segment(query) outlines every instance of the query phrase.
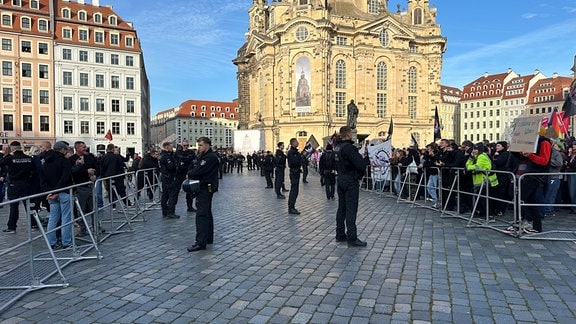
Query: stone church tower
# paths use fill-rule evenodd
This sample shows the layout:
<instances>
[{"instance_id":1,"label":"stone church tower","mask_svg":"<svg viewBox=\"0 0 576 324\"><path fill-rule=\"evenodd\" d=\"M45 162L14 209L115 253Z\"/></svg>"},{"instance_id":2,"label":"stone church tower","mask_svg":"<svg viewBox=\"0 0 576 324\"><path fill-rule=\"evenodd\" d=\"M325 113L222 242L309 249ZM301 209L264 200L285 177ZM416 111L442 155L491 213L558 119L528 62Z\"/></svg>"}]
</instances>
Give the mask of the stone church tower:
<instances>
[{"instance_id":1,"label":"stone church tower","mask_svg":"<svg viewBox=\"0 0 576 324\"><path fill-rule=\"evenodd\" d=\"M388 12L387 0L277 0L269 3L265 0L254 0L249 12L249 27L244 45L240 48L236 59L239 97L239 129L264 129L267 149L273 149L278 141L286 142L293 136L304 142L312 135L322 144L321 139L330 136L347 122L347 106L353 99L358 108L357 139L386 137L391 119L394 125L393 145L397 147L409 146L412 133L421 147L433 140L433 124L434 108L440 105L440 78L446 42L436 21L436 8L430 8L429 0L407 0L407 9L399 9L394 13Z\"/></svg>"}]
</instances>

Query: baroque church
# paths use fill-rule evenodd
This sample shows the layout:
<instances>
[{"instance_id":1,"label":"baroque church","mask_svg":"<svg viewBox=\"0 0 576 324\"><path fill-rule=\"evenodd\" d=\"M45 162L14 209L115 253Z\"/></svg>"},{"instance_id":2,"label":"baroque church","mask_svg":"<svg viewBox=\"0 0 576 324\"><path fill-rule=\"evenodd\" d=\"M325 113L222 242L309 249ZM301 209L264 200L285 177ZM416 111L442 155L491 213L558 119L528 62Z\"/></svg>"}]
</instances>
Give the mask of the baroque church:
<instances>
[{"instance_id":1,"label":"baroque church","mask_svg":"<svg viewBox=\"0 0 576 324\"><path fill-rule=\"evenodd\" d=\"M239 117L239 129L263 130L267 149L273 149L277 142L296 137L303 143L312 136L316 139L326 139L347 124L347 105L353 101L358 109L356 132L358 141L365 139L386 138L392 121L393 125L392 144L396 147L410 146L412 135L421 146L433 141L434 109L441 104L440 84L443 54L446 48L446 38L442 36L440 27L436 22L436 8L431 8L428 0L407 0L407 9L398 5L396 12L388 12L388 0L272 0L254 0L249 12L249 26L244 43L233 62L237 66Z\"/></svg>"}]
</instances>

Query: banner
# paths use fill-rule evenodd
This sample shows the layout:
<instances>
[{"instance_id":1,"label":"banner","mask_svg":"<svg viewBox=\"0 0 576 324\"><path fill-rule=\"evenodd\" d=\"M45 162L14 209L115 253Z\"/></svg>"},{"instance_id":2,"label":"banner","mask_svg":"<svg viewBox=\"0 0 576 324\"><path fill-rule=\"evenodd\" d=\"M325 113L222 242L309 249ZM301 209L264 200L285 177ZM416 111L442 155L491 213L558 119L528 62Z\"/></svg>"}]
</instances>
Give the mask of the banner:
<instances>
[{"instance_id":1,"label":"banner","mask_svg":"<svg viewBox=\"0 0 576 324\"><path fill-rule=\"evenodd\" d=\"M535 153L537 147L543 116L531 116L529 117L518 117L514 119L512 132L510 141L509 150L515 152L530 152Z\"/></svg>"},{"instance_id":2,"label":"banner","mask_svg":"<svg viewBox=\"0 0 576 324\"><path fill-rule=\"evenodd\" d=\"M371 170L373 179L377 181L390 180L390 159L392 155L392 148L390 140L382 141L378 140L374 140L368 144L367 148L371 166Z\"/></svg>"}]
</instances>

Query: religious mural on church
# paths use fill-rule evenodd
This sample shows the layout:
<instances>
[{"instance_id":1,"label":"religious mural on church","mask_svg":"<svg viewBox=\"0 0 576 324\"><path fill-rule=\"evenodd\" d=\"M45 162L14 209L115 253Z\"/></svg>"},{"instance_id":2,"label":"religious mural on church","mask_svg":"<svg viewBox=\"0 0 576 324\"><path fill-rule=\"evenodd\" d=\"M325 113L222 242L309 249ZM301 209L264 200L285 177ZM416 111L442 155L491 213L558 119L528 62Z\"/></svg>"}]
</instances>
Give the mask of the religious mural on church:
<instances>
[{"instance_id":1,"label":"religious mural on church","mask_svg":"<svg viewBox=\"0 0 576 324\"><path fill-rule=\"evenodd\" d=\"M299 58L296 62L295 73L298 77L296 83L296 108L297 112L302 113L306 113L310 112L311 100L310 68L311 64L308 58L303 56Z\"/></svg>"}]
</instances>

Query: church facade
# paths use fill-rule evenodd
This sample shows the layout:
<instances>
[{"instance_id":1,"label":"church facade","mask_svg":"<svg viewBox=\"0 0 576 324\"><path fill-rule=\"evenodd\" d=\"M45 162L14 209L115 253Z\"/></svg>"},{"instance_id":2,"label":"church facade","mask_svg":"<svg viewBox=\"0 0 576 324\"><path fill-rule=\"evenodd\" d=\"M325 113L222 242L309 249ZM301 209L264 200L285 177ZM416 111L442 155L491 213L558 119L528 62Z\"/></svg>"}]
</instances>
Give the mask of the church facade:
<instances>
[{"instance_id":1,"label":"church facade","mask_svg":"<svg viewBox=\"0 0 576 324\"><path fill-rule=\"evenodd\" d=\"M264 131L267 149L273 149L276 143L295 137L302 141L313 136L317 139L327 138L347 123L347 107L353 100L358 108L356 127L358 140L387 137L390 124L393 120L393 145L397 147L409 146L412 133L421 146L433 141L434 108L441 105L440 78L446 42L436 21L436 9L430 7L428 0L407 0L407 9L398 8L394 13L388 11L388 3L384 0L288 0L280 1L254 0L249 12L249 27L245 41L233 62L237 66L239 117L239 129L255 129Z\"/></svg>"}]
</instances>

